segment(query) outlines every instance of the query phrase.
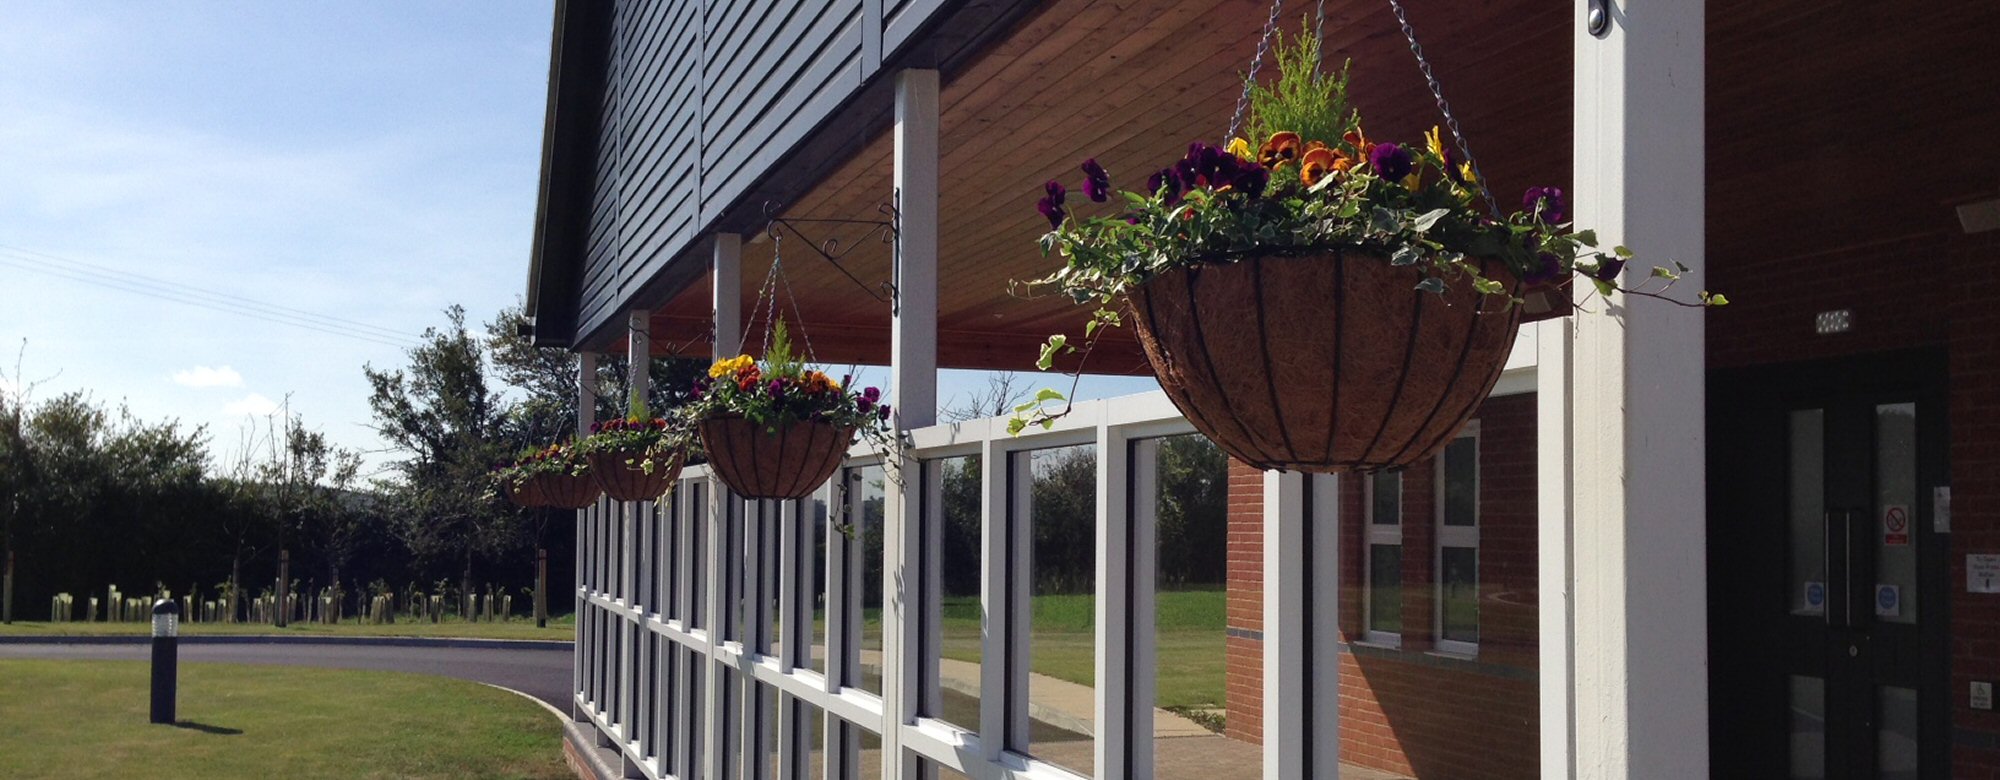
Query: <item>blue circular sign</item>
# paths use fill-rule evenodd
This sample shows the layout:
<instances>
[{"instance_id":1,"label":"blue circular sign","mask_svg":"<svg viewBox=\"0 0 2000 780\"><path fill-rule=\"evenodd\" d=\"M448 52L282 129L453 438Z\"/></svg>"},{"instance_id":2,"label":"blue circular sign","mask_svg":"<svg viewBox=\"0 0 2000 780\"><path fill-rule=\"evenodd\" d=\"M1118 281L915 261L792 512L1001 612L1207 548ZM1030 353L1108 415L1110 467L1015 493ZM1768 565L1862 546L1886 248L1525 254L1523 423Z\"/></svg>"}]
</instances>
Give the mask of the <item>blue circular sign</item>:
<instances>
[{"instance_id":1,"label":"blue circular sign","mask_svg":"<svg viewBox=\"0 0 2000 780\"><path fill-rule=\"evenodd\" d=\"M1824 603L1825 595L1825 589L1822 583L1815 582L1807 584L1806 591L1806 599L1809 606L1819 606Z\"/></svg>"}]
</instances>

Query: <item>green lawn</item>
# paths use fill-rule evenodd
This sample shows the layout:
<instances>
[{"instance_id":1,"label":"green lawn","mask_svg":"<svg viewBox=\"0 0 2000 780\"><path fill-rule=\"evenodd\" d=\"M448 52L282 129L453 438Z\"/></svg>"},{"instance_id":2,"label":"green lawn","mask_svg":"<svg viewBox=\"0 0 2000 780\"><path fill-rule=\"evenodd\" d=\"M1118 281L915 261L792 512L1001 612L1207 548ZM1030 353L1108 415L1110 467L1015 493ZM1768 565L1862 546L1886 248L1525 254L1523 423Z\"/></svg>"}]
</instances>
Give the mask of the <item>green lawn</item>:
<instances>
[{"instance_id":1,"label":"green lawn","mask_svg":"<svg viewBox=\"0 0 2000 780\"><path fill-rule=\"evenodd\" d=\"M423 622L401 622L377 625L351 621L335 625L295 623L281 629L266 624L184 623L180 628L182 635L245 635L419 637L455 638L574 640L574 617L565 616L550 620L547 628L537 629L530 618L506 622L466 622L450 618L438 624ZM150 623L134 622L112 623L75 623L17 622L12 624L0 624L0 636L51 636L150 635Z\"/></svg>"},{"instance_id":2,"label":"green lawn","mask_svg":"<svg viewBox=\"0 0 2000 780\"><path fill-rule=\"evenodd\" d=\"M1211 589L1159 592L1157 617L1158 703L1159 707L1220 708L1224 703L1225 678L1226 592L1218 586ZM1045 595L1032 598L1031 671L1084 685L1094 685L1094 597L1090 595ZM977 597L949 597L941 607L944 625L942 654L948 658L977 662L981 653L980 610ZM878 610L866 610L864 635L872 649L879 649Z\"/></svg>"},{"instance_id":3,"label":"green lawn","mask_svg":"<svg viewBox=\"0 0 2000 780\"><path fill-rule=\"evenodd\" d=\"M183 664L177 726L148 724L148 664L141 662L0 660L0 777L304 778L567 778L558 719L539 706L513 694L464 681L399 673L212 664Z\"/></svg>"}]
</instances>

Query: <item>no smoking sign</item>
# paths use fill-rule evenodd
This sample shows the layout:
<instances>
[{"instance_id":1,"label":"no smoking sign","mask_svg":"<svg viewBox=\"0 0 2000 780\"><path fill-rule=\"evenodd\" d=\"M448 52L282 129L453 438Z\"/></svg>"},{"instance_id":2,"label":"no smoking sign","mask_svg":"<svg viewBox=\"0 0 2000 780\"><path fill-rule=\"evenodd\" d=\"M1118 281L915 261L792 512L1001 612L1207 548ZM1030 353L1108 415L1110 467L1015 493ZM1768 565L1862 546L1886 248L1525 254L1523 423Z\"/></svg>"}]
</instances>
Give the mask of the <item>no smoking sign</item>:
<instances>
[{"instance_id":1,"label":"no smoking sign","mask_svg":"<svg viewBox=\"0 0 2000 780\"><path fill-rule=\"evenodd\" d=\"M1891 505L1884 508L1882 519L1882 542L1884 546L1907 546L1910 542L1910 516L1909 507L1904 505Z\"/></svg>"}]
</instances>

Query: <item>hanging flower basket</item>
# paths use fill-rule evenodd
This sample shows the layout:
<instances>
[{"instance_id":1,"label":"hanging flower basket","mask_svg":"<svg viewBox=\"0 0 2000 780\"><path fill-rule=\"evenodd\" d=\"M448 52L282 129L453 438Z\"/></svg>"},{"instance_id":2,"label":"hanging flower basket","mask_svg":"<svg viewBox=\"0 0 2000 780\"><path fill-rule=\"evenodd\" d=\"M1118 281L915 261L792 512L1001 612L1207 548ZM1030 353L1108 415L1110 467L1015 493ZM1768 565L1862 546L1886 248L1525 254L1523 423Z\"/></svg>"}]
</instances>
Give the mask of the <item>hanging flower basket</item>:
<instances>
[{"instance_id":1,"label":"hanging flower basket","mask_svg":"<svg viewBox=\"0 0 2000 780\"><path fill-rule=\"evenodd\" d=\"M516 505L525 508L537 508L547 506L539 481L531 477L525 478L517 478L512 475L508 475L499 479L507 498Z\"/></svg>"},{"instance_id":2,"label":"hanging flower basket","mask_svg":"<svg viewBox=\"0 0 2000 780\"><path fill-rule=\"evenodd\" d=\"M650 454L644 451L600 451L589 454L591 473L605 494L617 501L655 500L673 488L682 470L683 458L679 452L665 452Z\"/></svg>"},{"instance_id":3,"label":"hanging flower basket","mask_svg":"<svg viewBox=\"0 0 2000 780\"><path fill-rule=\"evenodd\" d=\"M578 509L595 502L600 492L592 478L589 462L576 446L560 443L524 451L515 461L495 466L494 475L506 497L523 508L553 508Z\"/></svg>"},{"instance_id":4,"label":"hanging flower basket","mask_svg":"<svg viewBox=\"0 0 2000 780\"><path fill-rule=\"evenodd\" d=\"M1249 73L1237 120L1248 117L1247 134L1220 146L1193 142L1183 157L1149 176L1142 190L1115 192L1108 171L1094 159L1082 163L1082 196L1104 208L1073 214L1066 185L1050 180L1036 208L1051 226L1039 246L1065 262L1029 287L1051 287L1097 310L1085 332L1086 343L1130 314L1163 389L1195 427L1235 457L1260 468L1328 473L1402 468L1434 455L1459 431L1498 380L1521 322L1568 314L1575 280L1600 293L1661 294L1619 285L1632 252L1621 246L1599 251L1596 234L1570 225L1564 193L1553 186L1528 188L1519 211L1503 214L1447 112L1451 135L1434 126L1421 144L1370 141L1346 97L1347 70L1324 71L1310 21L1298 39L1271 47L1281 73L1268 84ZM1009 426L1014 431L1058 417L1044 403L1067 400L1051 389L1037 396ZM1059 334L1044 346L1039 365L1077 347ZM1672 284L1679 271L1661 267L1647 278ZM1727 300L1704 292L1698 305L1722 305Z\"/></svg>"},{"instance_id":5,"label":"hanging flower basket","mask_svg":"<svg viewBox=\"0 0 2000 780\"><path fill-rule=\"evenodd\" d=\"M1139 340L1166 394L1200 431L1234 457L1259 468L1318 472L1371 471L1409 465L1441 451L1490 391L1507 362L1520 321L1519 307L1499 312L1500 304L1462 285L1439 295L1414 289L1422 273L1366 251L1334 251L1326 254L1253 256L1235 261L1190 265L1160 275L1129 293Z\"/></svg>"},{"instance_id":6,"label":"hanging flower basket","mask_svg":"<svg viewBox=\"0 0 2000 780\"><path fill-rule=\"evenodd\" d=\"M806 497L830 478L843 462L856 436L854 427L841 427L823 420L795 421L781 425L774 431L740 416L729 415L704 420L698 425L703 443L710 455L709 464L717 476L739 496L752 499L794 499Z\"/></svg>"},{"instance_id":7,"label":"hanging flower basket","mask_svg":"<svg viewBox=\"0 0 2000 780\"><path fill-rule=\"evenodd\" d=\"M542 506L570 510L581 509L596 503L602 493L591 473L578 474L566 473L544 473L533 478L543 502Z\"/></svg>"},{"instance_id":8,"label":"hanging flower basket","mask_svg":"<svg viewBox=\"0 0 2000 780\"><path fill-rule=\"evenodd\" d=\"M886 443L885 427L892 411L874 387L855 392L845 389L848 376L837 382L822 372L806 368L803 360L793 352L784 319L773 321L770 342L762 363L746 355L717 361L697 387L697 399L691 406L711 469L739 496L755 499L797 499L811 494L837 471L858 435Z\"/></svg>"},{"instance_id":9,"label":"hanging flower basket","mask_svg":"<svg viewBox=\"0 0 2000 780\"><path fill-rule=\"evenodd\" d=\"M584 454L597 485L615 501L656 500L673 488L688 457L698 445L685 413L676 413L667 418L655 418L648 413L643 398L635 393L630 400L631 409L628 417L592 424L592 433L578 444L577 449Z\"/></svg>"}]
</instances>

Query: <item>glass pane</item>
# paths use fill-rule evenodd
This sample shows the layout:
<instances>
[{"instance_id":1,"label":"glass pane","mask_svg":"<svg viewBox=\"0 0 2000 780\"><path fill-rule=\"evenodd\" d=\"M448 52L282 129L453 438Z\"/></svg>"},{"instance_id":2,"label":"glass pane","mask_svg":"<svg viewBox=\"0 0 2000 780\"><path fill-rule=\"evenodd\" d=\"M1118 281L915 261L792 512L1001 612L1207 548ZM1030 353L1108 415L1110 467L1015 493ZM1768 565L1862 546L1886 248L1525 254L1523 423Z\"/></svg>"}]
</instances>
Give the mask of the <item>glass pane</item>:
<instances>
[{"instance_id":1,"label":"glass pane","mask_svg":"<svg viewBox=\"0 0 2000 780\"><path fill-rule=\"evenodd\" d=\"M1825 684L1822 678L1794 675L1789 677L1790 739L1790 766L1789 777L1795 780L1819 780L1826 777L1825 756Z\"/></svg>"},{"instance_id":2,"label":"glass pane","mask_svg":"<svg viewBox=\"0 0 2000 780\"><path fill-rule=\"evenodd\" d=\"M978 455L943 460L932 467L941 469L940 580L942 595L941 612L940 685L943 711L927 713L970 729L978 728L983 615L980 599L982 567L983 529L981 518L982 460Z\"/></svg>"},{"instance_id":3,"label":"glass pane","mask_svg":"<svg viewBox=\"0 0 2000 780\"><path fill-rule=\"evenodd\" d=\"M1477 437L1467 436L1458 438L1451 442L1443 453L1444 509L1443 521L1446 526L1476 526L1477 504Z\"/></svg>"},{"instance_id":4,"label":"glass pane","mask_svg":"<svg viewBox=\"0 0 2000 780\"><path fill-rule=\"evenodd\" d=\"M1475 644L1478 640L1478 608L1477 548L1447 547L1441 550L1441 594L1442 624L1441 639Z\"/></svg>"},{"instance_id":5,"label":"glass pane","mask_svg":"<svg viewBox=\"0 0 2000 780\"><path fill-rule=\"evenodd\" d=\"M1151 467L1156 473L1157 562L1156 645L1157 659L1155 682L1157 695L1156 734L1182 737L1222 731L1226 705L1227 669L1228 461L1224 452L1201 434L1189 434L1160 439L1152 464L1134 463L1132 469ZM1170 762L1156 754L1157 770L1171 772Z\"/></svg>"},{"instance_id":6,"label":"glass pane","mask_svg":"<svg viewBox=\"0 0 2000 780\"><path fill-rule=\"evenodd\" d=\"M1915 780L1918 776L1918 697L1915 689L1885 686L1878 689L1878 709L1877 764L1879 778L1900 780L1904 779Z\"/></svg>"},{"instance_id":7,"label":"glass pane","mask_svg":"<svg viewBox=\"0 0 2000 780\"><path fill-rule=\"evenodd\" d=\"M859 484L854 487L861 492L860 513L855 530L860 547L862 566L859 584L862 608L861 633L861 663L864 671L862 688L876 694L882 691L880 675L883 638L881 617L884 605L883 576L886 472L882 466L872 465L858 470Z\"/></svg>"},{"instance_id":8,"label":"glass pane","mask_svg":"<svg viewBox=\"0 0 2000 780\"><path fill-rule=\"evenodd\" d=\"M1875 614L1879 620L1901 623L1914 623L1917 617L1918 595L1916 585L1916 496L1916 419L1914 403L1880 405L1876 409L1876 565Z\"/></svg>"},{"instance_id":9,"label":"glass pane","mask_svg":"<svg viewBox=\"0 0 2000 780\"><path fill-rule=\"evenodd\" d=\"M1401 579L1401 545L1378 545L1369 546L1369 561L1368 630L1387 633L1400 633Z\"/></svg>"},{"instance_id":10,"label":"glass pane","mask_svg":"<svg viewBox=\"0 0 2000 780\"><path fill-rule=\"evenodd\" d=\"M1826 580L1824 489L1824 415L1821 409L1791 411L1789 425L1789 482L1790 610L1794 615L1818 615L1824 613L1829 592Z\"/></svg>"},{"instance_id":11,"label":"glass pane","mask_svg":"<svg viewBox=\"0 0 2000 780\"><path fill-rule=\"evenodd\" d=\"M1401 511L1401 473L1376 473L1370 477L1372 490L1370 519L1373 524L1382 525L1395 525L1400 523Z\"/></svg>"},{"instance_id":12,"label":"glass pane","mask_svg":"<svg viewBox=\"0 0 2000 780\"><path fill-rule=\"evenodd\" d=\"M1092 445L1034 451L1030 456L1031 492L1031 561L1032 585L1029 666L1030 715L1035 721L1028 738L1032 755L1087 776L1094 762L1094 743L1084 731L1095 716L1095 607L1096 454Z\"/></svg>"}]
</instances>

